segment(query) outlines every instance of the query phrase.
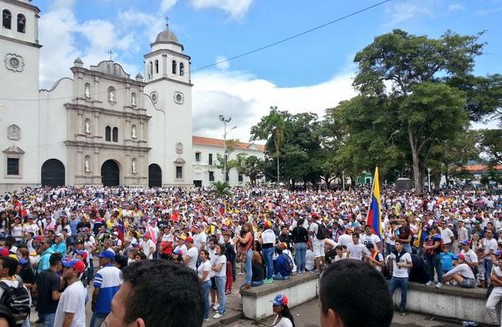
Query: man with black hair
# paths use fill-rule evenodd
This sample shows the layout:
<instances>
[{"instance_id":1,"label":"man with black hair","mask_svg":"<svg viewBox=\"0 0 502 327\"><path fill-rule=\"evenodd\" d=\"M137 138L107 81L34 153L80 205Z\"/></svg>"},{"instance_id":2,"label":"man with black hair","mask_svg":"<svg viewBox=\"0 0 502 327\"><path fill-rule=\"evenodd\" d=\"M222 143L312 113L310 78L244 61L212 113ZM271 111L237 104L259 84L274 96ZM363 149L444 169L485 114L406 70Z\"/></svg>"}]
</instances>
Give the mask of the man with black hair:
<instances>
[{"instance_id":1,"label":"man with black hair","mask_svg":"<svg viewBox=\"0 0 502 327\"><path fill-rule=\"evenodd\" d=\"M58 274L61 270L61 261L64 256L60 253L53 253L50 257L49 261L50 265L50 268L41 272L38 276L36 287L38 298L36 309L44 327L52 327L54 324L54 319L60 296L61 282L60 278Z\"/></svg>"},{"instance_id":2,"label":"man with black hair","mask_svg":"<svg viewBox=\"0 0 502 327\"><path fill-rule=\"evenodd\" d=\"M144 260L133 264L123 270L124 282L112 302L112 310L105 320L105 326L109 327L124 326L151 327L201 327L203 322L204 300L204 291L201 283L195 271L182 265L173 262L161 260Z\"/></svg>"},{"instance_id":3,"label":"man with black hair","mask_svg":"<svg viewBox=\"0 0 502 327\"><path fill-rule=\"evenodd\" d=\"M50 265L50 257L54 252L52 248L51 247L53 242L52 239L48 238L44 238L40 243L40 247L36 252L40 254L40 259L38 263L37 270L38 274L45 270L49 269Z\"/></svg>"},{"instance_id":4,"label":"man with black hair","mask_svg":"<svg viewBox=\"0 0 502 327\"><path fill-rule=\"evenodd\" d=\"M401 315L406 315L407 295L409 276L409 269L413 267L411 255L404 250L404 246L407 242L400 239L395 239L395 248L389 256L393 263L393 267L392 276L390 283L390 291L391 297L397 288L401 288L401 300L400 304L399 309Z\"/></svg>"},{"instance_id":5,"label":"man with black hair","mask_svg":"<svg viewBox=\"0 0 502 327\"><path fill-rule=\"evenodd\" d=\"M390 326L393 317L392 300L384 277L377 271L367 263L358 260L349 259L337 261L328 266L321 278L320 283L320 318L322 327L368 327L373 326L386 327ZM371 296L368 296L368 290L371 290Z\"/></svg>"}]
</instances>

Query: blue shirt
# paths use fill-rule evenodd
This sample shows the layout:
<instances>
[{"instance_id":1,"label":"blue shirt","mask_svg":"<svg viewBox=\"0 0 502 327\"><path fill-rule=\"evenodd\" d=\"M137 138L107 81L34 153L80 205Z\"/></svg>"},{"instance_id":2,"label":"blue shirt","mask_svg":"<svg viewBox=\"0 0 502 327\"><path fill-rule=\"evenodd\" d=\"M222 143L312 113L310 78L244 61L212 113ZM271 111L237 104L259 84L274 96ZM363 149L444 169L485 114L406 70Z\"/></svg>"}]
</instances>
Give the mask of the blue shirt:
<instances>
[{"instance_id":1,"label":"blue shirt","mask_svg":"<svg viewBox=\"0 0 502 327\"><path fill-rule=\"evenodd\" d=\"M62 242L59 244L54 243L51 247L51 249L55 252L62 253L60 254L66 255L67 247L65 243L63 242Z\"/></svg>"},{"instance_id":2,"label":"blue shirt","mask_svg":"<svg viewBox=\"0 0 502 327\"><path fill-rule=\"evenodd\" d=\"M96 288L99 288L99 292L96 303L95 310L96 313L107 314L111 312L111 303L113 298L118 291L123 281L122 276L122 272L118 268L111 265L107 265L101 269L97 272L95 277L93 286Z\"/></svg>"},{"instance_id":3,"label":"blue shirt","mask_svg":"<svg viewBox=\"0 0 502 327\"><path fill-rule=\"evenodd\" d=\"M290 276L291 274L291 272L288 267L289 265L288 261L284 256L287 254L282 254L277 257L276 262L274 273L275 274L279 274L284 277Z\"/></svg>"},{"instance_id":4,"label":"blue shirt","mask_svg":"<svg viewBox=\"0 0 502 327\"><path fill-rule=\"evenodd\" d=\"M443 271L448 271L452 269L453 267L453 261L454 254L450 252L446 253L447 252L441 252L440 254L441 258L442 268Z\"/></svg>"},{"instance_id":5,"label":"blue shirt","mask_svg":"<svg viewBox=\"0 0 502 327\"><path fill-rule=\"evenodd\" d=\"M43 252L39 261L38 265L37 270L39 273L50 268L50 263L49 261L50 257L54 252L52 248L49 248Z\"/></svg>"}]
</instances>

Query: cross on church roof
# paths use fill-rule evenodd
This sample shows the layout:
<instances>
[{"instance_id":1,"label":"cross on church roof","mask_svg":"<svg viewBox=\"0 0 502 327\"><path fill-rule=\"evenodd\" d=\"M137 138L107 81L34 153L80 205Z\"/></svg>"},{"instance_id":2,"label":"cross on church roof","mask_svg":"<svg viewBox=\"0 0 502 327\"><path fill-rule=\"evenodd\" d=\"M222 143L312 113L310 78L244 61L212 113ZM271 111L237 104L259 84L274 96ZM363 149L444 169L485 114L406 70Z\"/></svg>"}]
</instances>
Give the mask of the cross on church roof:
<instances>
[{"instance_id":1,"label":"cross on church roof","mask_svg":"<svg viewBox=\"0 0 502 327\"><path fill-rule=\"evenodd\" d=\"M112 58L112 52L113 54L112 50L110 50L107 52L109 55L109 59L111 62Z\"/></svg>"},{"instance_id":2,"label":"cross on church roof","mask_svg":"<svg viewBox=\"0 0 502 327\"><path fill-rule=\"evenodd\" d=\"M166 24L166 29L169 29L169 22L168 24L169 19L167 15L165 18Z\"/></svg>"}]
</instances>

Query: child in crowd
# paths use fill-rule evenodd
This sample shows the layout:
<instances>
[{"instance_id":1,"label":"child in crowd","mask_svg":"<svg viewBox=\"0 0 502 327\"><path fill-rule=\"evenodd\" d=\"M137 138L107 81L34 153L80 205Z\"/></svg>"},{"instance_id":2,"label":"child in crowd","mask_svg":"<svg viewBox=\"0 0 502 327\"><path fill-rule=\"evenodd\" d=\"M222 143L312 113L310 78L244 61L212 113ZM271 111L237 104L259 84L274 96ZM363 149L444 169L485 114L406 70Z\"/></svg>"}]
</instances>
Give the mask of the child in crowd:
<instances>
[{"instance_id":1,"label":"child in crowd","mask_svg":"<svg viewBox=\"0 0 502 327\"><path fill-rule=\"evenodd\" d=\"M442 270L443 274L447 273L449 271L453 268L454 254L450 252L452 250L451 249L450 245L445 244L443 248L443 250L440 254L441 258Z\"/></svg>"},{"instance_id":2,"label":"child in crowd","mask_svg":"<svg viewBox=\"0 0 502 327\"><path fill-rule=\"evenodd\" d=\"M482 257L484 251L482 247L481 247L476 250L476 253L478 257L478 264L479 262L478 268L478 272L476 277L477 281L477 286L483 288L487 287L486 286L485 275L485 269L484 262L487 258Z\"/></svg>"}]
</instances>

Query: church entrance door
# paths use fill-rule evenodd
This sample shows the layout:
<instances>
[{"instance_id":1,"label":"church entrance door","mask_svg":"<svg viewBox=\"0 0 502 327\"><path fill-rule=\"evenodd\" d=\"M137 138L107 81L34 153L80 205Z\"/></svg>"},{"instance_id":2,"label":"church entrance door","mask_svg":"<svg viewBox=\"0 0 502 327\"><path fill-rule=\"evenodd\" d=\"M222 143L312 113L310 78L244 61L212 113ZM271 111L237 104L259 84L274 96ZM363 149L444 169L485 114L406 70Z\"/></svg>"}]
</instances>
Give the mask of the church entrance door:
<instances>
[{"instance_id":1,"label":"church entrance door","mask_svg":"<svg viewBox=\"0 0 502 327\"><path fill-rule=\"evenodd\" d=\"M120 173L119 168L116 162L112 160L108 160L103 163L101 170L102 182L103 186L119 186L120 182Z\"/></svg>"},{"instance_id":2,"label":"church entrance door","mask_svg":"<svg viewBox=\"0 0 502 327\"><path fill-rule=\"evenodd\" d=\"M41 169L41 186L47 186L51 187L64 186L65 184L65 168L62 162L56 159L50 159L45 161Z\"/></svg>"},{"instance_id":3,"label":"church entrance door","mask_svg":"<svg viewBox=\"0 0 502 327\"><path fill-rule=\"evenodd\" d=\"M149 187L161 187L162 185L162 172L160 166L156 164L153 164L149 165Z\"/></svg>"}]
</instances>

